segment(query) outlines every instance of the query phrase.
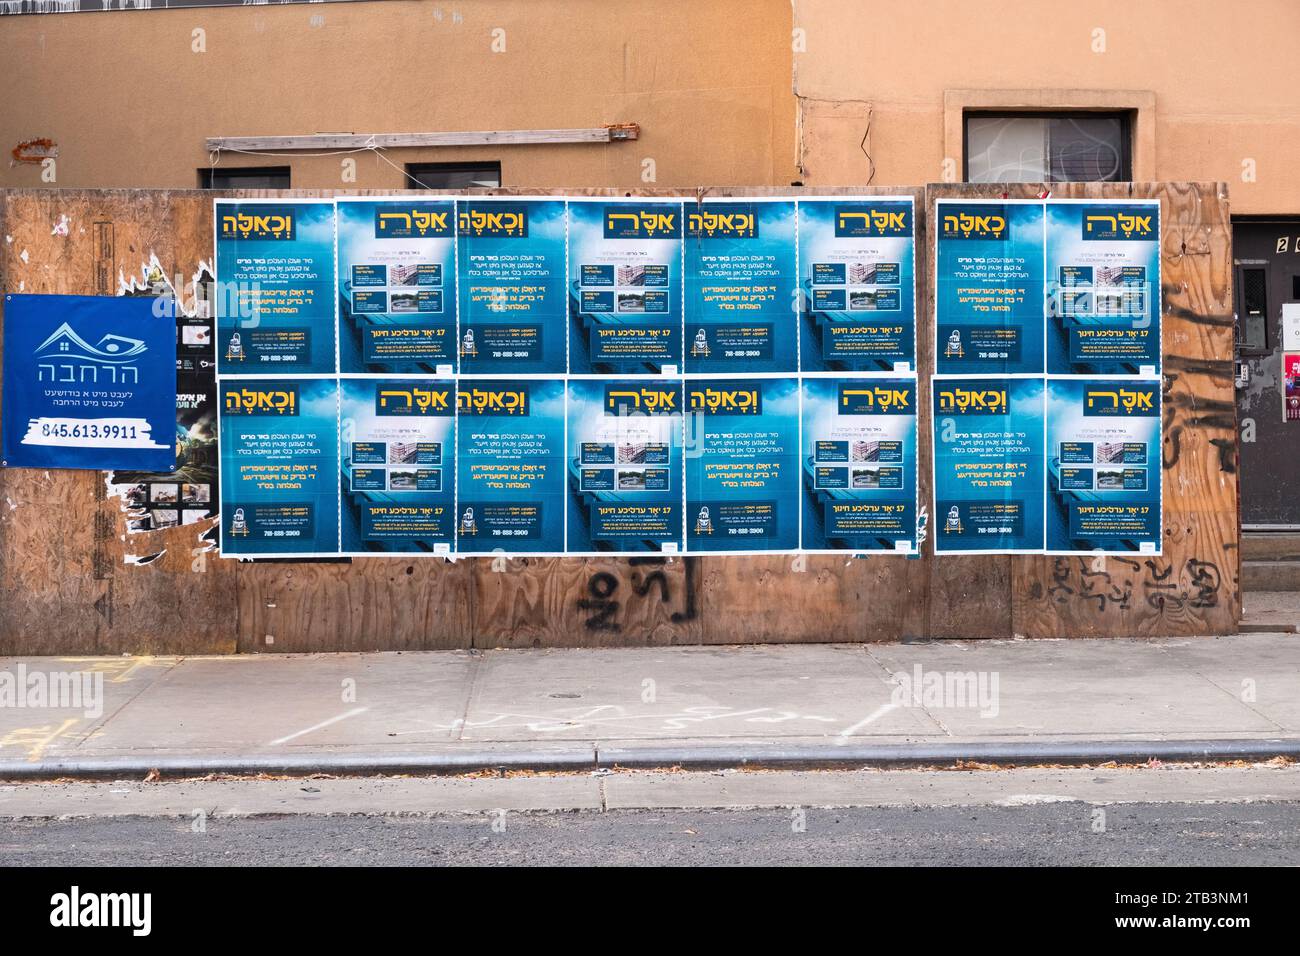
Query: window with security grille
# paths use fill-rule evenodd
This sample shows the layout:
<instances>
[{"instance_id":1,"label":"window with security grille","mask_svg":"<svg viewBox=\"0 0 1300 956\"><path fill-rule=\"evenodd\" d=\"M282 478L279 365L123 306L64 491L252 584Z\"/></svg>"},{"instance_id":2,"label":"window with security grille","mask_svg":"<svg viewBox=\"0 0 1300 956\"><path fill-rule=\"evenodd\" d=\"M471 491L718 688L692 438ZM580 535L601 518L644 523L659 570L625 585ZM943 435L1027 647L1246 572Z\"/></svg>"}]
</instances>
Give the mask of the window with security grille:
<instances>
[{"instance_id":1,"label":"window with security grille","mask_svg":"<svg viewBox=\"0 0 1300 956\"><path fill-rule=\"evenodd\" d=\"M976 183L1126 181L1131 180L1131 113L1106 113L1080 110L1054 113L968 111L964 116L966 181Z\"/></svg>"}]
</instances>

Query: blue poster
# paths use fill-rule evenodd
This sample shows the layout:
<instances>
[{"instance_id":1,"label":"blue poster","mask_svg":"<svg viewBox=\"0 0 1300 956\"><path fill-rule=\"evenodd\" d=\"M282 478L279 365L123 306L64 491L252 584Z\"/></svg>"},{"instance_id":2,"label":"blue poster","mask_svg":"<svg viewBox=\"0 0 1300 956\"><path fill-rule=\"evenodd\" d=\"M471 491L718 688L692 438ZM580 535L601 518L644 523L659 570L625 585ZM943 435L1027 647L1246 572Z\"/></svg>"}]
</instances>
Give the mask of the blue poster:
<instances>
[{"instance_id":1,"label":"blue poster","mask_svg":"<svg viewBox=\"0 0 1300 956\"><path fill-rule=\"evenodd\" d=\"M3 464L9 467L115 469L171 472L177 460L177 328L168 302L149 298L11 294L5 296L3 376Z\"/></svg>"},{"instance_id":2,"label":"blue poster","mask_svg":"<svg viewBox=\"0 0 1300 956\"><path fill-rule=\"evenodd\" d=\"M801 333L801 364L804 371L913 371L916 366L914 215L912 198L846 197L799 199L798 253L802 310Z\"/></svg>"},{"instance_id":3,"label":"blue poster","mask_svg":"<svg viewBox=\"0 0 1300 956\"><path fill-rule=\"evenodd\" d=\"M686 371L719 373L798 372L796 303L797 271L795 242L796 204L794 200L731 199L725 200L705 199L702 203L685 205Z\"/></svg>"},{"instance_id":4,"label":"blue poster","mask_svg":"<svg viewBox=\"0 0 1300 956\"><path fill-rule=\"evenodd\" d=\"M802 546L805 550L826 551L915 553L916 549L917 489L917 387L915 378L805 378L802 383L802 483L803 491Z\"/></svg>"},{"instance_id":5,"label":"blue poster","mask_svg":"<svg viewBox=\"0 0 1300 956\"><path fill-rule=\"evenodd\" d=\"M682 491L683 393L681 380L572 379L568 384L568 488L567 551L571 553L599 552L680 551L682 547Z\"/></svg>"},{"instance_id":6,"label":"blue poster","mask_svg":"<svg viewBox=\"0 0 1300 956\"><path fill-rule=\"evenodd\" d=\"M1161 549L1162 509L1161 456L1161 380L1113 379L1051 379L1047 385L1047 551L1060 553L1095 552L1158 554Z\"/></svg>"},{"instance_id":7,"label":"blue poster","mask_svg":"<svg viewBox=\"0 0 1300 956\"><path fill-rule=\"evenodd\" d=\"M939 200L936 209L936 368L938 374L1044 373L1044 211L1042 202L1003 200Z\"/></svg>"},{"instance_id":8,"label":"blue poster","mask_svg":"<svg viewBox=\"0 0 1300 956\"><path fill-rule=\"evenodd\" d=\"M454 543L456 386L451 380L343 378L340 383L340 480L342 552L349 555L387 552L449 554Z\"/></svg>"},{"instance_id":9,"label":"blue poster","mask_svg":"<svg viewBox=\"0 0 1300 956\"><path fill-rule=\"evenodd\" d=\"M336 372L335 309L335 218L333 200L218 200L214 201L217 338L217 370L219 375L326 374Z\"/></svg>"},{"instance_id":10,"label":"blue poster","mask_svg":"<svg viewBox=\"0 0 1300 956\"><path fill-rule=\"evenodd\" d=\"M245 379L219 381L221 552L229 556L305 556L338 554L338 391L335 379L312 378L296 380Z\"/></svg>"},{"instance_id":11,"label":"blue poster","mask_svg":"<svg viewBox=\"0 0 1300 956\"><path fill-rule=\"evenodd\" d=\"M1063 374L1157 375L1161 366L1160 211L1159 201L1053 201L1046 204L1048 372Z\"/></svg>"},{"instance_id":12,"label":"blue poster","mask_svg":"<svg viewBox=\"0 0 1300 956\"><path fill-rule=\"evenodd\" d=\"M454 200L396 197L389 199L338 199L338 297L340 369L342 373L452 373L456 362L456 253Z\"/></svg>"},{"instance_id":13,"label":"blue poster","mask_svg":"<svg viewBox=\"0 0 1300 956\"><path fill-rule=\"evenodd\" d=\"M687 381L686 476L687 551L723 553L796 550L799 545L799 380L793 377L753 379L692 379Z\"/></svg>"},{"instance_id":14,"label":"blue poster","mask_svg":"<svg viewBox=\"0 0 1300 956\"><path fill-rule=\"evenodd\" d=\"M459 384L456 463L458 476L457 550L461 553L526 552L560 554L564 549L565 476L564 471L565 387L564 380L461 380Z\"/></svg>"},{"instance_id":15,"label":"blue poster","mask_svg":"<svg viewBox=\"0 0 1300 956\"><path fill-rule=\"evenodd\" d=\"M574 373L631 374L680 371L682 363L682 204L679 200L611 199L569 199L569 260L570 370Z\"/></svg>"},{"instance_id":16,"label":"blue poster","mask_svg":"<svg viewBox=\"0 0 1300 956\"><path fill-rule=\"evenodd\" d=\"M566 236L564 199L531 200L501 197L457 200L457 216L459 323L459 370L464 373L562 373L566 371L566 333L564 307Z\"/></svg>"},{"instance_id":17,"label":"blue poster","mask_svg":"<svg viewBox=\"0 0 1300 956\"><path fill-rule=\"evenodd\" d=\"M1044 384L1040 378L933 378L934 486L935 509L932 524L936 553L1042 552L1044 548Z\"/></svg>"}]
</instances>

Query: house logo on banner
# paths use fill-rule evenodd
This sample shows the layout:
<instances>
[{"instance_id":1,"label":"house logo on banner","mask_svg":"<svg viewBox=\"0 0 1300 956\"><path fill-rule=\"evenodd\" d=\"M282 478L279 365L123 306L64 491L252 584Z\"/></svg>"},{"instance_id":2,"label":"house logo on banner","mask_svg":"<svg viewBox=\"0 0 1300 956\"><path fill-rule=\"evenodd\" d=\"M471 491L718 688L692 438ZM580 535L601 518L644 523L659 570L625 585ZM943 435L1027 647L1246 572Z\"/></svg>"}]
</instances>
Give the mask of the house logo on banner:
<instances>
[{"instance_id":1,"label":"house logo on banner","mask_svg":"<svg viewBox=\"0 0 1300 956\"><path fill-rule=\"evenodd\" d=\"M136 383L139 379L139 370L133 359L147 351L147 346L142 340L113 333L103 335L94 347L86 341L65 321L59 328L34 350L38 371L38 381L61 382L98 382L102 372L110 383Z\"/></svg>"}]
</instances>

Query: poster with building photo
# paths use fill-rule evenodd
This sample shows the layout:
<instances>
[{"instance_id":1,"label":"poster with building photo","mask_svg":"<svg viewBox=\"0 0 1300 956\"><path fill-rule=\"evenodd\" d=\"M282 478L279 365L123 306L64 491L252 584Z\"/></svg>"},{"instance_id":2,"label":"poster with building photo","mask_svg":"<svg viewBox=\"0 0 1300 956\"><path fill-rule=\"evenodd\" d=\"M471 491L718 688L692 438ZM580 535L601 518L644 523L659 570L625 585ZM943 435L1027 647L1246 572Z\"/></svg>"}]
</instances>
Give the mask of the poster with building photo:
<instances>
[{"instance_id":1,"label":"poster with building photo","mask_svg":"<svg viewBox=\"0 0 1300 956\"><path fill-rule=\"evenodd\" d=\"M1044 381L1039 377L932 378L934 469L934 517L932 523L936 553L1042 553L1044 546Z\"/></svg>"},{"instance_id":2,"label":"poster with building photo","mask_svg":"<svg viewBox=\"0 0 1300 956\"><path fill-rule=\"evenodd\" d=\"M936 245L935 309L936 327L936 369L938 374L1015 374L1044 373L1044 209L1040 201L938 199L933 227Z\"/></svg>"},{"instance_id":3,"label":"poster with building photo","mask_svg":"<svg viewBox=\"0 0 1300 956\"><path fill-rule=\"evenodd\" d=\"M1048 373L1060 374L1156 375L1161 367L1160 210L1159 201L1052 200L1046 204L1046 288Z\"/></svg>"},{"instance_id":4,"label":"poster with building photo","mask_svg":"<svg viewBox=\"0 0 1300 956\"><path fill-rule=\"evenodd\" d=\"M400 553L449 554L454 544L456 387L452 380L345 378L340 381L340 541L343 554Z\"/></svg>"},{"instance_id":5,"label":"poster with building photo","mask_svg":"<svg viewBox=\"0 0 1300 956\"><path fill-rule=\"evenodd\" d=\"M799 546L799 380L793 376L743 379L699 378L687 379L686 511L687 551L716 553L746 553L796 550Z\"/></svg>"},{"instance_id":6,"label":"poster with building photo","mask_svg":"<svg viewBox=\"0 0 1300 956\"><path fill-rule=\"evenodd\" d=\"M568 201L569 239L568 287L570 330L569 369L575 373L626 374L676 372L682 368L682 225L683 203L678 200L619 199L607 198L585 199L572 198Z\"/></svg>"},{"instance_id":7,"label":"poster with building photo","mask_svg":"<svg viewBox=\"0 0 1300 956\"><path fill-rule=\"evenodd\" d=\"M817 377L802 380L802 549L812 551L884 552L910 554L916 551L917 384L915 378L865 378Z\"/></svg>"},{"instance_id":8,"label":"poster with building photo","mask_svg":"<svg viewBox=\"0 0 1300 956\"><path fill-rule=\"evenodd\" d=\"M333 200L291 199L214 200L217 343L218 374L243 376L335 373L335 209Z\"/></svg>"},{"instance_id":9,"label":"poster with building photo","mask_svg":"<svg viewBox=\"0 0 1300 956\"><path fill-rule=\"evenodd\" d=\"M460 380L458 386L457 447L457 550L465 554L490 554L494 552L563 554L564 549L565 467L565 382L560 378L500 380L488 379Z\"/></svg>"},{"instance_id":10,"label":"poster with building photo","mask_svg":"<svg viewBox=\"0 0 1300 956\"><path fill-rule=\"evenodd\" d=\"M567 469L568 503L566 550L571 554L621 552L676 552L682 549L682 497L683 393L680 379L570 379L568 383L568 446Z\"/></svg>"},{"instance_id":11,"label":"poster with building photo","mask_svg":"<svg viewBox=\"0 0 1300 956\"><path fill-rule=\"evenodd\" d=\"M792 199L705 199L699 203L685 205L685 264L686 314L685 371L714 373L793 372L798 371L798 330L795 294L798 282L795 240L797 203Z\"/></svg>"},{"instance_id":12,"label":"poster with building photo","mask_svg":"<svg viewBox=\"0 0 1300 956\"><path fill-rule=\"evenodd\" d=\"M910 371L916 368L914 216L912 198L848 197L801 198L798 203L798 255L801 296L801 366L806 371Z\"/></svg>"},{"instance_id":13,"label":"poster with building photo","mask_svg":"<svg viewBox=\"0 0 1300 956\"><path fill-rule=\"evenodd\" d=\"M451 373L456 362L456 279L455 202L451 199L424 199L416 197L354 198L338 198L338 268L339 364L341 373Z\"/></svg>"},{"instance_id":14,"label":"poster with building photo","mask_svg":"<svg viewBox=\"0 0 1300 956\"><path fill-rule=\"evenodd\" d=\"M1162 540L1161 425L1161 380L1049 378L1047 385L1047 551L1055 553L1097 552L1159 554Z\"/></svg>"},{"instance_id":15,"label":"poster with building photo","mask_svg":"<svg viewBox=\"0 0 1300 956\"><path fill-rule=\"evenodd\" d=\"M501 197L457 200L457 283L459 328L457 347L459 370L464 373L564 373L566 369L565 284L565 200Z\"/></svg>"},{"instance_id":16,"label":"poster with building photo","mask_svg":"<svg viewBox=\"0 0 1300 956\"><path fill-rule=\"evenodd\" d=\"M335 378L221 380L219 386L220 474L220 549L225 556L305 557L338 554L339 469L338 458L338 386Z\"/></svg>"}]
</instances>

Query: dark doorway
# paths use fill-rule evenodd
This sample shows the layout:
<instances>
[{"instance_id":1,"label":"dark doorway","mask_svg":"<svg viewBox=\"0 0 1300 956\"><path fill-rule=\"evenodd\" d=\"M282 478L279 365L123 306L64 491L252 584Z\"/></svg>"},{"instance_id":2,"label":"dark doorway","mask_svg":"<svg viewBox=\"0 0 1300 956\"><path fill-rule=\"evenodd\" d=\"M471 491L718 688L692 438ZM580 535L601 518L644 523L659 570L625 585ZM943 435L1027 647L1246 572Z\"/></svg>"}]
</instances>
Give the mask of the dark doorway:
<instances>
[{"instance_id":1,"label":"dark doorway","mask_svg":"<svg viewBox=\"0 0 1300 956\"><path fill-rule=\"evenodd\" d=\"M1283 421L1282 340L1283 305L1300 303L1300 217L1243 217L1234 219L1234 305L1236 333L1238 422L1241 433L1240 451L1242 523L1245 530L1300 529L1300 472L1296 467L1296 449L1300 447L1300 423Z\"/></svg>"}]
</instances>

